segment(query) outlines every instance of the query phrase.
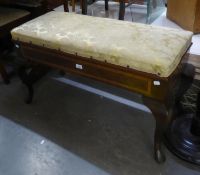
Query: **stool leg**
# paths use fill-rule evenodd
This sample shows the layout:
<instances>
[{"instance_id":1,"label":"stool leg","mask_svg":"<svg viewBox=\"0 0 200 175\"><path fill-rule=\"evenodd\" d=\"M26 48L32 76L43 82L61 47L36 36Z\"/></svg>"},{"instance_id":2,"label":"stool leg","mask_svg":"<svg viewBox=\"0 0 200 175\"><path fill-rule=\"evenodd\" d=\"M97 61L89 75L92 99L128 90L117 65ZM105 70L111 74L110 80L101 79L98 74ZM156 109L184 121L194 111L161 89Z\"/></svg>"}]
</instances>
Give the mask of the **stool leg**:
<instances>
[{"instance_id":1,"label":"stool leg","mask_svg":"<svg viewBox=\"0 0 200 175\"><path fill-rule=\"evenodd\" d=\"M8 75L3 65L1 63L0 66L0 73L2 77L5 84L9 84L10 82Z\"/></svg>"},{"instance_id":2,"label":"stool leg","mask_svg":"<svg viewBox=\"0 0 200 175\"><path fill-rule=\"evenodd\" d=\"M156 121L156 125L154 135L154 154L155 160L159 163L163 163L165 160L166 159L164 153L162 149L162 147L164 140L164 134L169 125L171 121L172 116L169 115L171 114L169 111L166 105L163 103L159 101L157 101L147 97L143 97L143 101L146 106L150 109Z\"/></svg>"},{"instance_id":3,"label":"stool leg","mask_svg":"<svg viewBox=\"0 0 200 175\"><path fill-rule=\"evenodd\" d=\"M120 0L120 4L119 13L119 20L124 20L125 10L125 1L124 0Z\"/></svg>"},{"instance_id":4,"label":"stool leg","mask_svg":"<svg viewBox=\"0 0 200 175\"><path fill-rule=\"evenodd\" d=\"M23 83L27 86L28 90L28 96L26 100L24 101L28 104L30 104L32 102L34 94L34 90L33 85L47 73L49 69L45 67L37 66L32 66L31 70L28 74L26 71L26 67L25 66L21 66L23 67L20 67L19 72L19 76Z\"/></svg>"},{"instance_id":5,"label":"stool leg","mask_svg":"<svg viewBox=\"0 0 200 175\"><path fill-rule=\"evenodd\" d=\"M164 141L164 134L166 137L166 134L168 130L171 126L172 120L175 119L176 115L181 112L180 101L181 98L186 91L190 86L193 80L194 74L194 66L187 64L183 64L182 69L182 74L179 74L174 85L170 88L168 93L166 95L165 99L161 100L163 101L158 101L151 98L145 97L143 97L143 101L146 106L150 109L156 121L156 126L154 136L154 150L155 160L159 163L160 163L164 162L165 158L165 156L163 152L162 151L162 145ZM178 106L178 110L177 112L177 108Z\"/></svg>"}]
</instances>

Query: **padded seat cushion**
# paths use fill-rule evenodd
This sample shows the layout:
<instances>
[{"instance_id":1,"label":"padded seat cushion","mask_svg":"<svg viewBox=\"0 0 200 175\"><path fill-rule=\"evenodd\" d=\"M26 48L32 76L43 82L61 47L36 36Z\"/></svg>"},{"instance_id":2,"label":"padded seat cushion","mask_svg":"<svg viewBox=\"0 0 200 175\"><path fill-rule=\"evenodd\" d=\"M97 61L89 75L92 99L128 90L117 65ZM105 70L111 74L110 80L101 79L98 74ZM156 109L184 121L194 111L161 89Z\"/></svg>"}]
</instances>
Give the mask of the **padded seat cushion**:
<instances>
[{"instance_id":1,"label":"padded seat cushion","mask_svg":"<svg viewBox=\"0 0 200 175\"><path fill-rule=\"evenodd\" d=\"M105 60L109 63L120 66L127 67L144 72L155 74L161 77L168 77L176 68L180 62L182 57L191 43L192 33L185 31L148 25L103 18L94 17L62 12L51 12L26 23L11 31L13 39L45 47L62 51L67 53L76 54L89 58L91 58L104 62Z\"/></svg>"},{"instance_id":2,"label":"padded seat cushion","mask_svg":"<svg viewBox=\"0 0 200 175\"><path fill-rule=\"evenodd\" d=\"M30 14L30 12L24 10L12 8L2 7L0 7L0 27L1 27L15 21L24 17Z\"/></svg>"}]
</instances>

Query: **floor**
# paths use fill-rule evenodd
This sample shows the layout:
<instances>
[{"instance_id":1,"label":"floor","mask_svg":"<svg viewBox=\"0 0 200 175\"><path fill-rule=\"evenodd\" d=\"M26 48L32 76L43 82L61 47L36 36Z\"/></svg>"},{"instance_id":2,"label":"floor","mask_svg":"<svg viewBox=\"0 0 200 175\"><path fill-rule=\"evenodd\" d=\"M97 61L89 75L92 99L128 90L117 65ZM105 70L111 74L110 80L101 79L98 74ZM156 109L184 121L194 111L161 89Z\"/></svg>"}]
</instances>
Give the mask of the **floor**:
<instances>
[{"instance_id":1,"label":"floor","mask_svg":"<svg viewBox=\"0 0 200 175\"><path fill-rule=\"evenodd\" d=\"M0 175L150 175L200 175L200 167L184 162L173 155L165 148L167 159L165 163L160 165L155 162L153 158L153 133L155 125L153 117L149 110L142 106L140 96L134 94L127 91L109 86L104 84L79 77L75 77L67 74L65 77L60 77L58 72L52 72L41 80L36 86L36 93L32 104L28 105L24 103L24 99L27 93L26 89L17 77L13 77L10 85L4 85L0 79Z\"/></svg>"},{"instance_id":2,"label":"floor","mask_svg":"<svg viewBox=\"0 0 200 175\"><path fill-rule=\"evenodd\" d=\"M166 163L160 165L155 162L153 158L153 142L154 120L151 114L106 98L71 86L57 80L57 74L45 77L36 87L36 95L32 104L28 105L24 103L26 89L17 78L12 78L12 84L8 86L1 84L0 89L0 175L7 175L72 175L147 175L151 174L158 175L200 175L200 168L189 164L177 158L166 150L167 159ZM139 97L126 91L77 77L72 77L68 74L65 78L76 80L84 84L124 97L130 100L140 101Z\"/></svg>"}]
</instances>

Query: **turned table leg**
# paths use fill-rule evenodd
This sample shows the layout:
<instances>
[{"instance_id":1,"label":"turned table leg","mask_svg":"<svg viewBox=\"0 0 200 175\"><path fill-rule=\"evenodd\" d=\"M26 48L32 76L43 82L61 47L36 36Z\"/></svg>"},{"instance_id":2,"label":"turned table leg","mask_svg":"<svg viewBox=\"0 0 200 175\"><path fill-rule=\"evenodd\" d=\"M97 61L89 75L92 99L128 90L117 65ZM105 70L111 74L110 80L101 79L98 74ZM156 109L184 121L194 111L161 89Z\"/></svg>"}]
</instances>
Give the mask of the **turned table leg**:
<instances>
[{"instance_id":1,"label":"turned table leg","mask_svg":"<svg viewBox=\"0 0 200 175\"><path fill-rule=\"evenodd\" d=\"M156 126L154 134L154 156L156 161L160 163L164 162L165 160L166 159L162 149L163 139L163 128L161 123L157 121L156 122Z\"/></svg>"},{"instance_id":2,"label":"turned table leg","mask_svg":"<svg viewBox=\"0 0 200 175\"><path fill-rule=\"evenodd\" d=\"M119 20L124 20L125 10L125 1L124 0L120 0L119 4L120 2L119 13Z\"/></svg>"},{"instance_id":3,"label":"turned table leg","mask_svg":"<svg viewBox=\"0 0 200 175\"><path fill-rule=\"evenodd\" d=\"M10 83L8 75L3 65L1 63L0 66L0 73L2 77L5 84L9 84Z\"/></svg>"}]
</instances>

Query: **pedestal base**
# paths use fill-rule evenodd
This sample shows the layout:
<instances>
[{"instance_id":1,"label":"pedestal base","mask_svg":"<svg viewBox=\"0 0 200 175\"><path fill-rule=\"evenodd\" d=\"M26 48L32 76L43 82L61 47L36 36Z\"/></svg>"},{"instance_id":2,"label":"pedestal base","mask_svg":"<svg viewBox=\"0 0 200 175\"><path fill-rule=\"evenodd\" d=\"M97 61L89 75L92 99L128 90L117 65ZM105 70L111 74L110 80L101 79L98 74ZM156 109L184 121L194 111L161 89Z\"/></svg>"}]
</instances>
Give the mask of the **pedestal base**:
<instances>
[{"instance_id":1,"label":"pedestal base","mask_svg":"<svg viewBox=\"0 0 200 175\"><path fill-rule=\"evenodd\" d=\"M185 115L178 118L174 121L168 130L165 136L166 136L166 145L170 151L179 157L187 161L195 164L200 165L200 136L195 136L191 131L191 127L193 116L192 114L188 114L190 115Z\"/></svg>"}]
</instances>

